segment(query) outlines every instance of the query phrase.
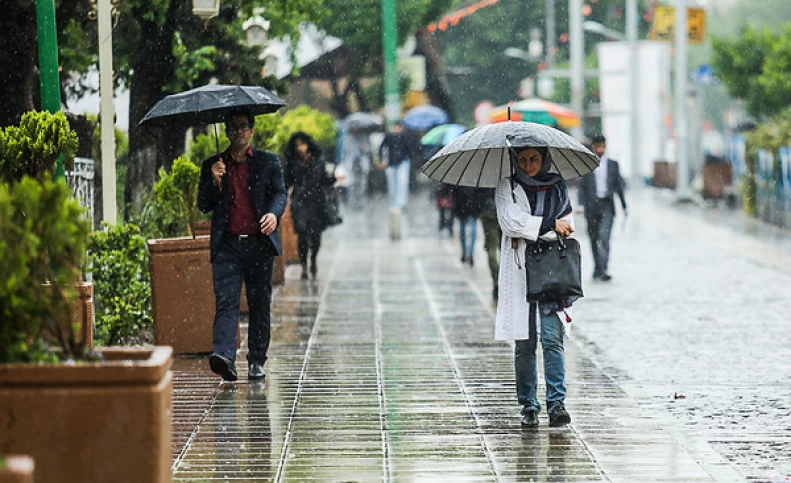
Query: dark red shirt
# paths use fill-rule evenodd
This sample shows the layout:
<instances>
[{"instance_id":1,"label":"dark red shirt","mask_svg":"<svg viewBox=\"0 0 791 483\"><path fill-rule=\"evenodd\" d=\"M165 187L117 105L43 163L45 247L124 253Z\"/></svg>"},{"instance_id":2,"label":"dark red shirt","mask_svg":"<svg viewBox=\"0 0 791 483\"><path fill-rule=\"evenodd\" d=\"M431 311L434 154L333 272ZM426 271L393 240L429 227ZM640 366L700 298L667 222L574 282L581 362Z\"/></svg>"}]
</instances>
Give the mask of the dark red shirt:
<instances>
[{"instance_id":1,"label":"dark red shirt","mask_svg":"<svg viewBox=\"0 0 791 483\"><path fill-rule=\"evenodd\" d=\"M235 162L228 151L227 158L227 163L229 194L229 210L226 230L235 234L261 234L260 224L256 214L251 191L250 174L250 160L253 156L252 148L248 148L247 154L244 161Z\"/></svg>"}]
</instances>

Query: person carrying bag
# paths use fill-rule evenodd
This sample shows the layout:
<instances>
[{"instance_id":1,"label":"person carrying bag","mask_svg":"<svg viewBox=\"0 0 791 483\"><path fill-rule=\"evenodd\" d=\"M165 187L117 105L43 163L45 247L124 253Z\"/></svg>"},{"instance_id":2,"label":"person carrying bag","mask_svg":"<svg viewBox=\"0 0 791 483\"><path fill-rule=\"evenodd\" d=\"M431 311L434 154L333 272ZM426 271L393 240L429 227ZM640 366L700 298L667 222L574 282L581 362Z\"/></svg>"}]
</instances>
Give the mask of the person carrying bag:
<instances>
[{"instance_id":1,"label":"person carrying bag","mask_svg":"<svg viewBox=\"0 0 791 483\"><path fill-rule=\"evenodd\" d=\"M578 241L568 238L574 231L573 213L566 185L561 176L551 171L553 164L547 148L518 147L510 150L514 172L513 177L499 181L495 195L498 222L503 232L498 282L499 288L495 339L515 341L515 364L517 399L522 408L522 425L528 427L539 426L538 414L541 408L537 394L536 348L539 337L542 342L547 409L550 427L570 424L571 418L564 406L566 394L563 340L568 337L571 321L571 303L582 295Z\"/></svg>"}]
</instances>

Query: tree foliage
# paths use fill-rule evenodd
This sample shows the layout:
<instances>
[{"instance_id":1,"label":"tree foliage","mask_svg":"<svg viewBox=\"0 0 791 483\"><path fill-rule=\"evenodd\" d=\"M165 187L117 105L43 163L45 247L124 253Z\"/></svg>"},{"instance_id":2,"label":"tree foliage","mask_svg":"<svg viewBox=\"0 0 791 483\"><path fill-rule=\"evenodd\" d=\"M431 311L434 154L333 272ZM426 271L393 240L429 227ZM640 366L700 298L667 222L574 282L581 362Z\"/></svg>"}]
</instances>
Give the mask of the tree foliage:
<instances>
[{"instance_id":1,"label":"tree foliage","mask_svg":"<svg viewBox=\"0 0 791 483\"><path fill-rule=\"evenodd\" d=\"M527 51L529 46L531 29L536 28L540 30L546 55L546 0L501 0L496 4L479 10L473 14L463 18L457 24L437 33L451 75L452 96L462 123L473 124L473 107L482 100L489 100L498 105L516 99L521 80L537 73L540 61L529 61L508 57L504 53L507 48L514 47ZM598 22L611 29L623 32L625 28L625 13L623 0L600 0L596 2L586 2L591 12L584 19ZM569 60L568 27L568 1L556 1L555 22L557 52L554 57L557 67ZM586 34L585 50L588 57L595 52L595 45L601 38L591 34ZM641 16L639 30L643 36L648 31L649 23L642 15L647 7L646 2L639 2ZM458 0L457 8L470 2ZM562 81L557 87L563 88Z\"/></svg>"},{"instance_id":2,"label":"tree foliage","mask_svg":"<svg viewBox=\"0 0 791 483\"><path fill-rule=\"evenodd\" d=\"M364 76L382 76L382 21L381 0L324 0L324 5L333 13L324 17L317 25L330 35L340 38L352 52L341 66L335 66L336 79L332 79L336 101L336 112L340 117L346 114L346 100L350 92L355 91L361 110L371 110L383 105L383 99L378 97L384 90L376 89L367 91L361 88L359 81ZM403 45L407 38L414 35L429 23L438 19L451 8L455 0L398 0L396 6L398 45ZM427 75L429 84L436 75L436 69L427 58ZM343 92L337 90L338 78L348 76L348 82Z\"/></svg>"},{"instance_id":3,"label":"tree foliage","mask_svg":"<svg viewBox=\"0 0 791 483\"><path fill-rule=\"evenodd\" d=\"M715 37L713 41L713 65L716 75L726 86L731 96L745 100L750 114L761 116L777 112L778 108L791 104L791 90L785 81L777 79L778 74L788 76L791 72L791 65L781 63L788 60L788 53L779 51L783 46L788 49L788 43L791 38L791 26L778 36L767 27L761 28L746 26L739 38L728 39Z\"/></svg>"}]
</instances>

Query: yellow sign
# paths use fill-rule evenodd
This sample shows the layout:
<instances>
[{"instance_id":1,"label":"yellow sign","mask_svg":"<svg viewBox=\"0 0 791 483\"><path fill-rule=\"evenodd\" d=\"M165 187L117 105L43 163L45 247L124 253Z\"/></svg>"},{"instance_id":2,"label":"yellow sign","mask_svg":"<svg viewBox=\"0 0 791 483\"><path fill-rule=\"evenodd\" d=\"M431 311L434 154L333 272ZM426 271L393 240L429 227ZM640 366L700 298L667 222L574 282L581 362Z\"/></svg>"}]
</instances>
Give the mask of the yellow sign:
<instances>
[{"instance_id":1,"label":"yellow sign","mask_svg":"<svg viewBox=\"0 0 791 483\"><path fill-rule=\"evenodd\" d=\"M672 41L674 38L675 16L675 8L667 6L660 6L655 8L650 38L654 40L668 40ZM705 11L700 8L687 8L688 19L687 26L688 38L691 43L703 43L705 34Z\"/></svg>"}]
</instances>

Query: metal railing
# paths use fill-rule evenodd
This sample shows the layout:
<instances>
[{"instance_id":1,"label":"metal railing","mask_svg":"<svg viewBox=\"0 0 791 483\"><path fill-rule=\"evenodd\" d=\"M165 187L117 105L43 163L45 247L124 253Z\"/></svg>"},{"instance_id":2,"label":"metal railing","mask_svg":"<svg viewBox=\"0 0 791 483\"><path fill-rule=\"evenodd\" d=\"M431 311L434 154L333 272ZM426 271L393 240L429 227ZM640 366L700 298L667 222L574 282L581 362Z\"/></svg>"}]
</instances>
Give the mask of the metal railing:
<instances>
[{"instance_id":1,"label":"metal railing","mask_svg":"<svg viewBox=\"0 0 791 483\"><path fill-rule=\"evenodd\" d=\"M74 162L74 170L65 172L67 181L72 190L74 198L78 200L81 206L87 209L88 216L92 224L94 220L94 191L95 163L94 159L77 157Z\"/></svg>"}]
</instances>

